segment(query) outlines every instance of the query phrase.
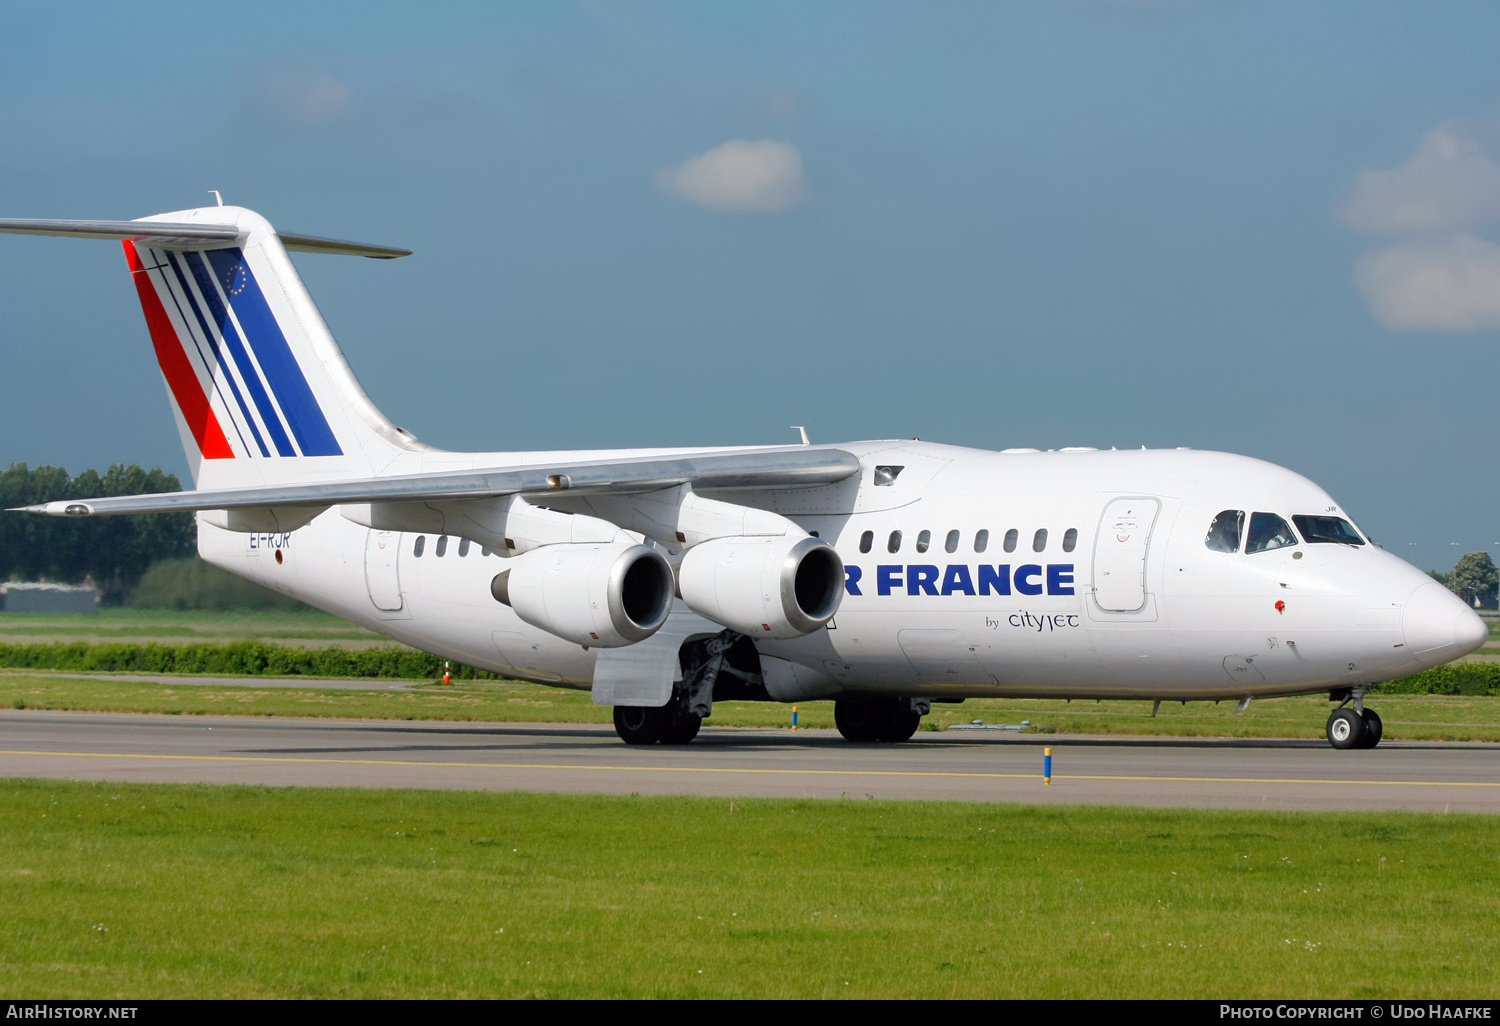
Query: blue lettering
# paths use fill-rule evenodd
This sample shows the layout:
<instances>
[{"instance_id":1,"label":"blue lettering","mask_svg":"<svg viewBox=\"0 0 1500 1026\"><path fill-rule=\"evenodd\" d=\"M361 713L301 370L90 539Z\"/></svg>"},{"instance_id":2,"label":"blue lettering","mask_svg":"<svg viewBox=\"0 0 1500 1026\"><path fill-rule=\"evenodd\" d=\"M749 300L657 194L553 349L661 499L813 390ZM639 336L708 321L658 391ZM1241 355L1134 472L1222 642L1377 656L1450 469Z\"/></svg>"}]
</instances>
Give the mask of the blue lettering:
<instances>
[{"instance_id":1,"label":"blue lettering","mask_svg":"<svg viewBox=\"0 0 1500 1026\"><path fill-rule=\"evenodd\" d=\"M1043 586L1040 580L1044 571L1040 565L1032 564L1027 564L1018 567L1015 573L1015 587L1019 593L1033 596L1042 594ZM1027 583L1034 578L1035 583Z\"/></svg>"},{"instance_id":2,"label":"blue lettering","mask_svg":"<svg viewBox=\"0 0 1500 1026\"><path fill-rule=\"evenodd\" d=\"M846 564L845 568L846 572L846 590L848 594L856 596L862 596L859 584L862 575L862 571L860 567Z\"/></svg>"},{"instance_id":3,"label":"blue lettering","mask_svg":"<svg viewBox=\"0 0 1500 1026\"><path fill-rule=\"evenodd\" d=\"M959 591L971 596L976 593L970 576L968 567L964 565L947 565L941 589L941 595L949 595Z\"/></svg>"},{"instance_id":4,"label":"blue lettering","mask_svg":"<svg viewBox=\"0 0 1500 1026\"><path fill-rule=\"evenodd\" d=\"M1053 595L1071 595L1075 594L1073 586L1073 574L1074 566L1070 564L1052 564L1047 566L1047 593Z\"/></svg>"},{"instance_id":5,"label":"blue lettering","mask_svg":"<svg viewBox=\"0 0 1500 1026\"><path fill-rule=\"evenodd\" d=\"M998 566L982 565L978 566L978 586L980 595L990 595L993 586L994 594L1003 595L1011 595L1010 578L1010 565L1004 564Z\"/></svg>"},{"instance_id":6,"label":"blue lettering","mask_svg":"<svg viewBox=\"0 0 1500 1026\"><path fill-rule=\"evenodd\" d=\"M899 565L877 565L877 590L879 595L886 596L890 594L893 587L900 587L903 583L901 576L903 567Z\"/></svg>"},{"instance_id":7,"label":"blue lettering","mask_svg":"<svg viewBox=\"0 0 1500 1026\"><path fill-rule=\"evenodd\" d=\"M936 582L939 575L939 568L934 565L908 565L907 570L907 593L914 596L923 593L930 595L937 595Z\"/></svg>"}]
</instances>

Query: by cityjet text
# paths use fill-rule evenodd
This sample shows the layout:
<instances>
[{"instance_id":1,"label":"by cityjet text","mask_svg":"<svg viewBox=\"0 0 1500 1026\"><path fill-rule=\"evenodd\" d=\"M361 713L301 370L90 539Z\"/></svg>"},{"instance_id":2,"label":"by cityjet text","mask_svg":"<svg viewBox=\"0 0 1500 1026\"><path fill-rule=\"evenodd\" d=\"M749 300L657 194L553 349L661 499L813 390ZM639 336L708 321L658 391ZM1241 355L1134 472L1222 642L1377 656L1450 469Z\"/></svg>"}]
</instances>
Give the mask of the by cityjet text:
<instances>
[{"instance_id":1,"label":"by cityjet text","mask_svg":"<svg viewBox=\"0 0 1500 1026\"><path fill-rule=\"evenodd\" d=\"M6 1019L136 1019L137 1006L58 1005L39 1003L12 1003L7 1006Z\"/></svg>"},{"instance_id":2,"label":"by cityjet text","mask_svg":"<svg viewBox=\"0 0 1500 1026\"><path fill-rule=\"evenodd\" d=\"M1426 1019L1491 1019L1492 1006L1414 1003L1392 1003L1358 1006L1281 1004L1271 1005L1220 1005L1220 1019L1381 1019L1387 1018L1399 1020Z\"/></svg>"}]
</instances>

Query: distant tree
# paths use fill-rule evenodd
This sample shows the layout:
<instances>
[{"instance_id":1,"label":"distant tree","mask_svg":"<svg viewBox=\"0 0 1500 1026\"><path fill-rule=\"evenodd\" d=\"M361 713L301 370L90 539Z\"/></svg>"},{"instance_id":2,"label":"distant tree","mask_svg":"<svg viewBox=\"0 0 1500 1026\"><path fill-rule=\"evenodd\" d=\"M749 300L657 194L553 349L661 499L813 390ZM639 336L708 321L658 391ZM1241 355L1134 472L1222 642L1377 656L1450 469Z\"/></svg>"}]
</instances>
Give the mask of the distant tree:
<instances>
[{"instance_id":1,"label":"distant tree","mask_svg":"<svg viewBox=\"0 0 1500 1026\"><path fill-rule=\"evenodd\" d=\"M1445 573L1434 569L1428 571L1428 575L1434 580L1446 587L1450 586L1451 573Z\"/></svg>"},{"instance_id":2,"label":"distant tree","mask_svg":"<svg viewBox=\"0 0 1500 1026\"><path fill-rule=\"evenodd\" d=\"M121 602L152 562L162 559L182 558L196 553L196 529L192 513L70 519L0 512L0 579L49 580L74 584L91 578L108 602ZM113 464L103 475L91 469L70 478L65 469L46 465L31 469L24 463L16 463L0 473L0 510L51 501L176 491L181 488L178 478L157 468L147 471L136 465Z\"/></svg>"},{"instance_id":3,"label":"distant tree","mask_svg":"<svg viewBox=\"0 0 1500 1026\"><path fill-rule=\"evenodd\" d=\"M1475 551L1462 556L1449 576L1448 587L1472 605L1478 597L1495 589L1500 582L1500 574L1486 551Z\"/></svg>"}]
</instances>

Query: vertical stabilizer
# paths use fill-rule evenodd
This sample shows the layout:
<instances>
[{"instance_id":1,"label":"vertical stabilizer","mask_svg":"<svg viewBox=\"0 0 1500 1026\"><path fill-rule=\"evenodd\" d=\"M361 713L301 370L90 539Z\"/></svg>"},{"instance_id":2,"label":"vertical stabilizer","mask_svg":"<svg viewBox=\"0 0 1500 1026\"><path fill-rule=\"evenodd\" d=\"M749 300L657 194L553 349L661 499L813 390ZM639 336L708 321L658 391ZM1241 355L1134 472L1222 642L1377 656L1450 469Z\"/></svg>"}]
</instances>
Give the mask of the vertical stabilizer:
<instances>
[{"instance_id":1,"label":"vertical stabilizer","mask_svg":"<svg viewBox=\"0 0 1500 1026\"><path fill-rule=\"evenodd\" d=\"M200 488L241 486L377 474L404 450L429 448L392 423L376 408L359 384L291 262L282 241L267 221L249 209L225 206L175 212L141 220L143 235L122 242L196 483ZM148 235L151 222L233 227L237 232L232 243Z\"/></svg>"}]
</instances>

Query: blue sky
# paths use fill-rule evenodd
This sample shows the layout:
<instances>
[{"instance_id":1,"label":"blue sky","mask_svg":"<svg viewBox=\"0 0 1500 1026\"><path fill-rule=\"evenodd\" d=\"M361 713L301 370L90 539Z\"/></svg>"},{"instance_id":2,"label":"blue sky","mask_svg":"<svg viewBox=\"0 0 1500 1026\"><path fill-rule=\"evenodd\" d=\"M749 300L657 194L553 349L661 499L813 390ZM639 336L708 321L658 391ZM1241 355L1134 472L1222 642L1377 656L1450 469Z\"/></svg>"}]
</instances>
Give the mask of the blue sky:
<instances>
[{"instance_id":1,"label":"blue sky","mask_svg":"<svg viewBox=\"0 0 1500 1026\"><path fill-rule=\"evenodd\" d=\"M978 446L1190 446L1243 452L1289 466L1324 484L1386 546L1427 568L1482 547L1500 557L1494 446L1500 359L1500 61L1500 7L1492 4L1095 2L942 4L798 3L781 4L247 5L8 5L0 9L0 216L126 218L198 204L213 187L286 229L412 247L417 255L394 263L299 255L298 265L367 390L397 422L444 448L547 448L783 442L803 423L817 441L905 435ZM122 257L111 243L0 237L0 344L12 399L0 409L1 462L185 466Z\"/></svg>"}]
</instances>

